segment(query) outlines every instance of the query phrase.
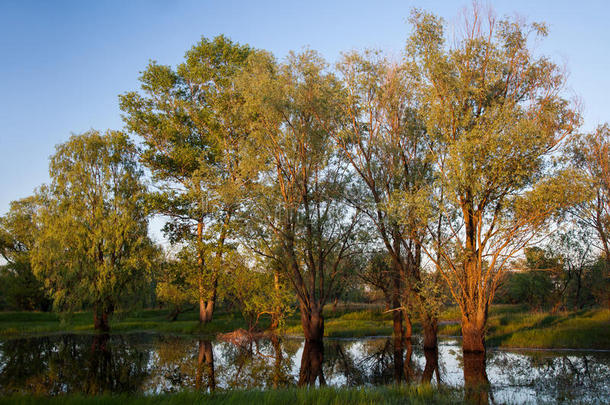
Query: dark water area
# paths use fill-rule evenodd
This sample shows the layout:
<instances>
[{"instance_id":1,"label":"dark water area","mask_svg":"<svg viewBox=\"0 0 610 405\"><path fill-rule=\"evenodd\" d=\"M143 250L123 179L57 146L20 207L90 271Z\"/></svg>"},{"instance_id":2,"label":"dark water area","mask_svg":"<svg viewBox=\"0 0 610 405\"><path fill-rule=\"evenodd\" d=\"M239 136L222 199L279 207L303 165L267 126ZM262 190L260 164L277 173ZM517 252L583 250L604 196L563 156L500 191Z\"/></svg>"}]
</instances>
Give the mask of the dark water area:
<instances>
[{"instance_id":1,"label":"dark water area","mask_svg":"<svg viewBox=\"0 0 610 405\"><path fill-rule=\"evenodd\" d=\"M141 333L118 335L68 334L4 339L0 341L0 395L19 393L54 395L66 393L139 393L150 394L192 389L204 390L261 388L266 389L304 385L363 386L428 382L435 385L463 388L465 396L477 403L571 402L610 403L610 352L589 351L488 350L486 355L463 356L459 340L440 340L438 350L424 351L415 339L412 344L385 338L345 339L325 339L323 346L294 338L269 338L245 342L240 345L227 342L204 340L193 337Z\"/></svg>"}]
</instances>

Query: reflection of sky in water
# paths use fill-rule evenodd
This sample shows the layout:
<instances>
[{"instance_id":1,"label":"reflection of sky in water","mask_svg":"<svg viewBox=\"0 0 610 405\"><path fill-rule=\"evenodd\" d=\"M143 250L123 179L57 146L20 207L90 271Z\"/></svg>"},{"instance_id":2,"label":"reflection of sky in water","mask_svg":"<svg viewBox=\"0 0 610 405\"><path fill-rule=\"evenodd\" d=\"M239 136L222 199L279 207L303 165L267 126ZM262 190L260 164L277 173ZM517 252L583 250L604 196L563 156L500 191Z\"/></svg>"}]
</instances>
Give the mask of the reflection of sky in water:
<instances>
[{"instance_id":1,"label":"reflection of sky in water","mask_svg":"<svg viewBox=\"0 0 610 405\"><path fill-rule=\"evenodd\" d=\"M197 387L207 390L213 380L217 388L269 388L295 385L299 378L304 342L299 339L284 339L275 344L270 340L260 340L241 347L225 342L212 342L213 370L202 360L205 344L192 337L165 336L153 334L112 335L104 345L103 355L92 352L93 335L60 335L20 339L0 339L0 395L16 392L36 392L40 393L83 392L93 393L102 391L159 393ZM557 402L575 400L581 402L610 402L610 353L589 351L528 351L488 350L486 373L491 384L492 402ZM325 339L323 373L327 384L335 386L383 384L391 384L394 380L394 346L391 340L384 338L362 339ZM441 385L461 387L464 383L460 342L454 339L446 339L439 342L438 362ZM414 342L410 365L414 381L419 381L427 362L419 342ZM438 384L435 374L431 384Z\"/></svg>"}]
</instances>

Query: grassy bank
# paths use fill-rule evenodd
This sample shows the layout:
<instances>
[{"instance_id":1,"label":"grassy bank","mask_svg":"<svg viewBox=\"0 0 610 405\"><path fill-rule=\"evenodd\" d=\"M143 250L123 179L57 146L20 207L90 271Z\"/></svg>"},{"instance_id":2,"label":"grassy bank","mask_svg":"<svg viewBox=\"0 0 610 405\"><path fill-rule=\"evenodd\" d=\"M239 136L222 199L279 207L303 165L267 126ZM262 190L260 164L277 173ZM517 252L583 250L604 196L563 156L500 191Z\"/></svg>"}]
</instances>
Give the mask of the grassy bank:
<instances>
[{"instance_id":1,"label":"grassy bank","mask_svg":"<svg viewBox=\"0 0 610 405\"><path fill-rule=\"evenodd\" d=\"M599 309L555 314L544 312L531 312L520 306L497 305L491 308L488 326L487 342L489 346L504 347L610 349L610 310ZM212 323L204 326L198 324L196 311L191 311L181 314L176 321L170 322L167 318L168 314L167 310L143 310L114 317L110 325L113 332L141 331L153 331L182 334L199 334L213 336L221 332L227 332L240 328L247 328L247 324L238 312L217 312ZM391 315L379 307L360 305L338 306L335 310L329 307L326 311L325 335L329 337L357 337L390 335L392 331ZM73 314L69 319L62 319L59 315L51 313L23 312L0 312L0 335L8 336L24 333L48 333L68 331L83 332L93 332L92 314L87 312ZM461 332L459 323L460 315L456 308L451 308L442 313L439 331L440 336L459 336ZM286 333L290 335L302 335L298 314L294 314L286 323ZM414 321L414 332L419 333L419 324ZM268 326L263 320L262 327Z\"/></svg>"},{"instance_id":2,"label":"grassy bank","mask_svg":"<svg viewBox=\"0 0 610 405\"><path fill-rule=\"evenodd\" d=\"M310 405L319 404L422 404L453 404L462 402L462 396L458 390L441 390L428 386L397 386L393 387L359 388L346 388L292 389L261 391L236 391L216 392L211 394L192 392L186 392L148 396L106 395L92 397L76 396L41 397L33 396L15 396L7 398L0 398L0 404L13 404L34 405L43 404L56 405L63 404L120 405L171 404L256 404L306 404Z\"/></svg>"}]
</instances>

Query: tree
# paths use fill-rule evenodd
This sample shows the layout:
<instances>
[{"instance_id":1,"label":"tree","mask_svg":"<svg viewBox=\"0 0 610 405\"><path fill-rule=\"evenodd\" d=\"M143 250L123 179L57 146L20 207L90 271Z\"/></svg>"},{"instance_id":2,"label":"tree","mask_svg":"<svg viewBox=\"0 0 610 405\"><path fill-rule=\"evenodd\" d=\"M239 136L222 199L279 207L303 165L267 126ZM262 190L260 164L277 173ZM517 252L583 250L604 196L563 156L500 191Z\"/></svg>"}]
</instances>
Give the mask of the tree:
<instances>
[{"instance_id":1,"label":"tree","mask_svg":"<svg viewBox=\"0 0 610 405\"><path fill-rule=\"evenodd\" d=\"M436 187L443 187L445 199L436 204L446 220L443 229L447 236L434 248L423 246L430 260L435 262L460 308L464 351L485 351L485 331L489 307L502 274L513 256L536 237L543 235L545 226L553 213L574 203L569 198L579 196L569 190L570 180L568 171L554 173L549 165L553 153L559 150L579 122L578 116L562 96L565 77L559 67L546 58L533 55L528 40L531 35L546 36L546 26L539 24L526 24L510 19L497 21L491 12L485 19L476 4L470 18L466 20L463 35L454 41L455 47L447 47L444 37L444 23L439 17L416 10L410 19L415 29L407 44L408 56L417 68L421 99L420 103L427 131L434 143L433 152L436 168Z\"/></svg>"},{"instance_id":2,"label":"tree","mask_svg":"<svg viewBox=\"0 0 610 405\"><path fill-rule=\"evenodd\" d=\"M525 248L525 259L516 263L516 271L505 273L495 297L502 302L513 304L524 304L539 310L555 301L561 304L561 292L567 284L562 281L562 264L560 258L556 256L552 256L549 252L538 247Z\"/></svg>"},{"instance_id":3,"label":"tree","mask_svg":"<svg viewBox=\"0 0 610 405\"><path fill-rule=\"evenodd\" d=\"M88 306L93 306L95 330L109 330L109 317L115 309L136 300L155 259L156 250L147 234L148 222L144 205L146 190L141 179L142 173L137 164L136 148L122 132L109 131L102 135L96 131L90 131L79 135L74 135L65 143L58 145L50 161L50 185L42 187L40 193L39 228L31 254L34 273L43 280L52 297L56 308L72 310Z\"/></svg>"},{"instance_id":4,"label":"tree","mask_svg":"<svg viewBox=\"0 0 610 405\"><path fill-rule=\"evenodd\" d=\"M284 320L291 312L291 307L294 303L294 294L284 280L279 278L279 272L266 270L265 266L270 260L256 261L234 252L227 258L231 269L227 277L228 292L237 302L244 317L247 321L250 331L257 327L261 317L265 315L270 316L272 330L283 326ZM254 262L255 266L249 266L247 262Z\"/></svg>"},{"instance_id":5,"label":"tree","mask_svg":"<svg viewBox=\"0 0 610 405\"><path fill-rule=\"evenodd\" d=\"M250 248L273 261L276 266L290 281L298 298L304 335L308 341L322 341L324 329L323 306L332 295L341 273L348 270L344 265L354 243L353 232L357 222L357 213L350 213L343 199L343 192L349 179L345 166L337 157L337 151L330 135L333 126L337 124L340 111L336 103L336 92L340 91L340 84L332 74L327 73L324 61L311 50L298 55L291 54L285 64L278 66L270 55L259 53L253 56L240 82L248 110L253 115L251 159L260 168L256 186L252 189L247 211L250 224Z\"/></svg>"},{"instance_id":6,"label":"tree","mask_svg":"<svg viewBox=\"0 0 610 405\"><path fill-rule=\"evenodd\" d=\"M204 38L186 53L185 61L175 69L152 62L140 77L142 95L132 91L120 97L121 108L125 113L124 119L129 130L142 138L145 147L141 157L144 164L151 172L159 191L151 198L155 211L170 218L165 228L172 242L185 242L193 244L197 253L199 320L204 323L211 321L218 293L218 283L226 242L231 236L232 222L239 208L239 201L244 183L248 177L241 164L241 145L246 135L242 113L242 99L235 90L234 79L252 51L248 46L236 44L222 35L210 40Z\"/></svg>"},{"instance_id":7,"label":"tree","mask_svg":"<svg viewBox=\"0 0 610 405\"><path fill-rule=\"evenodd\" d=\"M345 55L338 67L342 75L346 89L345 107L346 125L333 134L345 157L362 180L363 187L350 192L350 202L372 222L380 240L390 256L392 263L392 305L395 337L411 337L411 322L405 309L409 300L419 302L415 305L420 310L426 347L436 347L437 315L425 312L423 291L419 289L422 278L420 241L424 239L426 231L425 225L413 220L409 212L403 210L398 217L392 208L395 200L416 199L431 179L431 166L429 160L429 143L425 129L418 115L415 79L408 64L391 63L378 52L369 51L362 54L354 52ZM407 324L407 334L403 330L403 315Z\"/></svg>"},{"instance_id":8,"label":"tree","mask_svg":"<svg viewBox=\"0 0 610 405\"><path fill-rule=\"evenodd\" d=\"M7 264L0 266L0 291L3 298L9 308L27 310L47 310L50 306L50 301L44 290L43 285L33 274L30 261L30 255L37 233L37 215L38 205L37 198L33 196L11 202L9 212L0 218L0 254Z\"/></svg>"},{"instance_id":9,"label":"tree","mask_svg":"<svg viewBox=\"0 0 610 405\"><path fill-rule=\"evenodd\" d=\"M159 268L156 273L156 296L159 301L169 305L171 309L169 316L170 321L175 321L180 313L184 311L187 304L197 302L198 296L197 292L198 276L196 261L190 245L186 245L174 256L167 253L165 259L161 262Z\"/></svg>"},{"instance_id":10,"label":"tree","mask_svg":"<svg viewBox=\"0 0 610 405\"><path fill-rule=\"evenodd\" d=\"M594 133L586 134L575 143L570 153L571 161L584 175L585 187L593 190L593 197L574 207L573 211L580 223L594 230L597 234L600 242L598 248L602 251L609 269L610 269L610 127L607 123L598 127Z\"/></svg>"}]
</instances>

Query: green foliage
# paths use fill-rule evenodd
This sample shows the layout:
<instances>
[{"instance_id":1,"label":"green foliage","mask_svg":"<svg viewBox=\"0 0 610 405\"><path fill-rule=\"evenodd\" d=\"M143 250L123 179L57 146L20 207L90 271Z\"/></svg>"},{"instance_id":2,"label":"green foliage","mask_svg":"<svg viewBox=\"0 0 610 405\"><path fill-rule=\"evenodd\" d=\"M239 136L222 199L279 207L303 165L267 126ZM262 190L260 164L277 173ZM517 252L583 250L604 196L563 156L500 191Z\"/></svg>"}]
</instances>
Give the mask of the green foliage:
<instances>
[{"instance_id":1,"label":"green foliage","mask_svg":"<svg viewBox=\"0 0 610 405\"><path fill-rule=\"evenodd\" d=\"M243 114L243 100L235 90L234 80L252 51L250 47L236 44L222 35L210 40L204 38L186 53L184 62L174 69L151 62L140 78L142 93L130 92L120 96L120 104L128 130L142 138L144 148L141 155L142 162L151 172L158 191L149 196L149 204L153 210L170 218L163 230L172 242L189 243L196 260L197 274L182 266L188 273L184 277L193 288L199 302L215 301L222 265L222 257L226 248L225 244L232 236L232 221L239 207L249 173L242 164L241 146L248 134ZM175 285L165 283L164 287Z\"/></svg>"},{"instance_id":2,"label":"green foliage","mask_svg":"<svg viewBox=\"0 0 610 405\"><path fill-rule=\"evenodd\" d=\"M344 192L349 180L345 165L338 158L338 153L330 133L339 126L341 85L318 54L308 50L300 54L290 54L285 63L279 65L267 53L254 53L238 83L245 100L245 108L252 118L251 133L249 140L252 166L258 169L257 181L253 185L243 221L246 244L262 256L268 258L276 269L290 280L299 300L302 312L319 315L326 301L334 296L342 275L347 271L346 262L354 242L353 232L358 216L356 212L346 215L347 207L344 200Z\"/></svg>"},{"instance_id":3,"label":"green foliage","mask_svg":"<svg viewBox=\"0 0 610 405\"><path fill-rule=\"evenodd\" d=\"M142 174L136 163L136 148L123 133L110 131L103 135L94 130L80 135L73 135L68 142L57 146L56 152L51 158L50 170L51 184L40 191L39 228L32 251L32 264L35 274L43 280L53 299L55 307L62 310L75 310L94 305L100 313L108 313L137 299L153 265L157 252L147 235L148 222L144 205L145 189L141 181Z\"/></svg>"},{"instance_id":4,"label":"green foliage","mask_svg":"<svg viewBox=\"0 0 610 405\"><path fill-rule=\"evenodd\" d=\"M193 237L195 230L192 224L224 212L237 196L239 185L235 180L239 174L239 144L245 133L240 115L240 98L233 90L233 78L239 71L251 51L249 47L235 44L225 37L219 36L210 41L204 38L186 53L184 62L174 69L151 62L140 78L142 93L132 92L120 96L120 104L128 130L144 139L144 149L141 156L144 164L149 168L160 191L151 198L150 203L156 211L168 216L173 220L165 229L174 242Z\"/></svg>"},{"instance_id":5,"label":"green foliage","mask_svg":"<svg viewBox=\"0 0 610 405\"><path fill-rule=\"evenodd\" d=\"M197 291L197 269L195 257L190 246L184 246L178 253L175 258L167 258L161 262L159 267L156 271L156 295L158 300L163 303L169 304L173 307L174 311L178 312L187 304L191 303L196 303L198 298Z\"/></svg>"},{"instance_id":6,"label":"green foliage","mask_svg":"<svg viewBox=\"0 0 610 405\"><path fill-rule=\"evenodd\" d=\"M407 59L412 65L417 78L417 93L419 110L431 143L430 148L435 169L435 178L430 195L435 197L432 205L444 219L437 242L423 247L440 270L462 312L464 319L479 334L484 329L488 310L503 273L514 256L533 241L544 236L551 219L560 211L585 198L586 194L574 179L577 175L573 171L553 166L553 159L579 124L580 117L563 92L566 77L561 68L547 58L538 56L532 51L531 38L545 35L545 29L539 24L527 24L514 19L481 18L482 9L475 4L466 19L463 34L451 42L445 40L445 22L437 16L416 10L410 17L414 30L407 43ZM480 341L470 350L482 350Z\"/></svg>"},{"instance_id":7,"label":"green foliage","mask_svg":"<svg viewBox=\"0 0 610 405\"><path fill-rule=\"evenodd\" d=\"M263 265L252 268L247 265L243 256L233 254L228 260L228 265L230 269L225 281L228 290L228 294L236 300L243 316L247 321L250 329L257 327L261 316L266 315L278 322L277 326L283 329L285 324L285 320L293 311L294 293L285 280L279 278L279 274L269 270L265 271Z\"/></svg>"},{"instance_id":8,"label":"green foliage","mask_svg":"<svg viewBox=\"0 0 610 405\"><path fill-rule=\"evenodd\" d=\"M6 263L0 267L0 308L31 310L48 310L50 305L50 300L43 288L43 284L33 274L30 263L30 253L38 232L37 227L36 212L38 208L38 203L34 196L11 202L10 211L0 219L0 254Z\"/></svg>"}]
</instances>

